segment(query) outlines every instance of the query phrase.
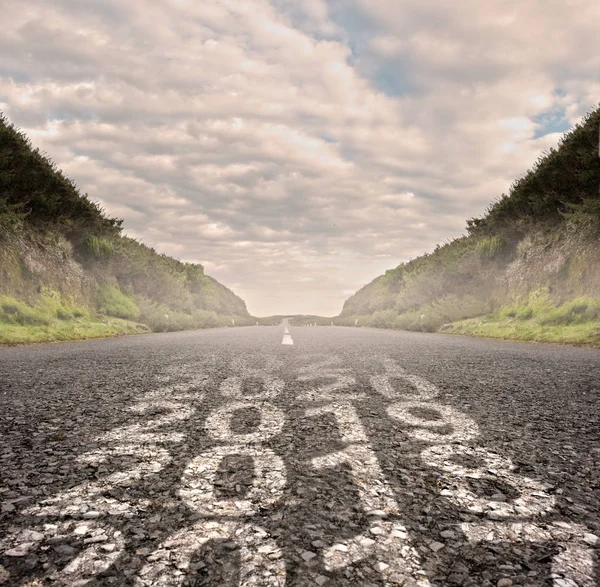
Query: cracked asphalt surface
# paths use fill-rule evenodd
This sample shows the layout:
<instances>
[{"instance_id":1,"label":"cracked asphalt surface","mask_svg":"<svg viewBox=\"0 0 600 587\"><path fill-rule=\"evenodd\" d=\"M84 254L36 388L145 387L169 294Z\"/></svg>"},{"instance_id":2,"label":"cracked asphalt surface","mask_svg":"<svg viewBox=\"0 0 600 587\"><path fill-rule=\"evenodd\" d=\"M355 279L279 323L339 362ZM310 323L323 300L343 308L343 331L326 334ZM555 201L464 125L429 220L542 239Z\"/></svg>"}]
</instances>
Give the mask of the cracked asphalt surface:
<instances>
[{"instance_id":1,"label":"cracked asphalt surface","mask_svg":"<svg viewBox=\"0 0 600 587\"><path fill-rule=\"evenodd\" d=\"M0 585L264 585L268 586L349 585L591 586L600 584L600 354L597 350L503 342L438 335L334 327L290 328L294 345L282 345L283 326L220 329L0 350Z\"/></svg>"}]
</instances>

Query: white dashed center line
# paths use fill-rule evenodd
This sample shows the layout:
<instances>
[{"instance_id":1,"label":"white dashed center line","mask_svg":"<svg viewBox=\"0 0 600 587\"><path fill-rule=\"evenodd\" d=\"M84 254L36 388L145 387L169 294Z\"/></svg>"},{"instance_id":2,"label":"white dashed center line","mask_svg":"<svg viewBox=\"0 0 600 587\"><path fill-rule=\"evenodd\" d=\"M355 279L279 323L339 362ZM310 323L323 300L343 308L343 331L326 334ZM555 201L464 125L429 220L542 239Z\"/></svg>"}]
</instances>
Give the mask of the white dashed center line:
<instances>
[{"instance_id":1,"label":"white dashed center line","mask_svg":"<svg viewBox=\"0 0 600 587\"><path fill-rule=\"evenodd\" d=\"M289 331L287 322L288 321L284 322L284 333L282 341L283 346L284 345L293 345L294 343Z\"/></svg>"},{"instance_id":2,"label":"white dashed center line","mask_svg":"<svg viewBox=\"0 0 600 587\"><path fill-rule=\"evenodd\" d=\"M287 320L283 320L284 329L284 333L282 341L282 345L294 345L294 343L289 330Z\"/></svg>"}]
</instances>

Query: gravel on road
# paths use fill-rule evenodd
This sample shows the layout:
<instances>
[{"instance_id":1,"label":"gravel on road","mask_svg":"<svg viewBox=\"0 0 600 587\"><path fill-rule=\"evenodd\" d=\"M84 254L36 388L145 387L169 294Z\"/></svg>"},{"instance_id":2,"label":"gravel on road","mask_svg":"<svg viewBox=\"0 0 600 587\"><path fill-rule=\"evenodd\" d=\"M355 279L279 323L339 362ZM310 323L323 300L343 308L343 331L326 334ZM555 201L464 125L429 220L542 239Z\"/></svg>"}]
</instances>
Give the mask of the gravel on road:
<instances>
[{"instance_id":1,"label":"gravel on road","mask_svg":"<svg viewBox=\"0 0 600 587\"><path fill-rule=\"evenodd\" d=\"M447 336L335 327L289 328L291 343L282 344L283 326L220 329L0 350L0 585L39 586L151 585L332 586L518 586L591 587L600 584L600 350L512 343Z\"/></svg>"}]
</instances>

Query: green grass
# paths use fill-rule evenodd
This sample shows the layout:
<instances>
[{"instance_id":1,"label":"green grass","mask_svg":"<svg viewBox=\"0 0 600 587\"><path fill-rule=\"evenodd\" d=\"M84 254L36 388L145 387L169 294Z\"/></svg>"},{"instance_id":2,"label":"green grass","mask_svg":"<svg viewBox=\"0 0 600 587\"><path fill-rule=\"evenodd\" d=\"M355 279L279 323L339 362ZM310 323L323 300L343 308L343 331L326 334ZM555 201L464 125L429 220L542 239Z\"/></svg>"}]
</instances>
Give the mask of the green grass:
<instances>
[{"instance_id":1,"label":"green grass","mask_svg":"<svg viewBox=\"0 0 600 587\"><path fill-rule=\"evenodd\" d=\"M62 320L56 320L46 325L17 324L0 322L0 345L14 345L47 342L72 341L96 338L113 337L119 335L144 333L150 331L143 325L116 318L104 319L97 318L86 320L82 319L66 321Z\"/></svg>"},{"instance_id":2,"label":"green grass","mask_svg":"<svg viewBox=\"0 0 600 587\"><path fill-rule=\"evenodd\" d=\"M363 326L427 332L438 332L468 335L519 341L545 342L600 347L600 297L581 296L561 303L553 302L545 288L532 292L527 296L500 307L495 313L488 313L492 305L472 298L459 299L450 295L433 305L423 306L416 311L398 314L391 309L370 315L344 317L335 319L336 324L351 326Z\"/></svg>"},{"instance_id":3,"label":"green grass","mask_svg":"<svg viewBox=\"0 0 600 587\"><path fill-rule=\"evenodd\" d=\"M531 293L527 299L521 300L503 308L495 314L454 322L439 329L444 332L522 341L559 343L600 347L600 298L588 297L579 297L561 304L554 304L544 290Z\"/></svg>"},{"instance_id":4,"label":"green grass","mask_svg":"<svg viewBox=\"0 0 600 587\"><path fill-rule=\"evenodd\" d=\"M43 288L41 293L34 306L8 296L0 297L0 344L7 345L47 342L80 340L84 339L108 337L124 334L140 333L150 331L145 325L119 318L93 315L85 308L79 306L49 288Z\"/></svg>"},{"instance_id":5,"label":"green grass","mask_svg":"<svg viewBox=\"0 0 600 587\"><path fill-rule=\"evenodd\" d=\"M122 334L135 334L147 332L159 332L221 327L246 326L254 323L254 319L247 316L225 316L209 311L195 309L188 313L176 311L164 305L157 306L146 299L140 299L141 311L133 299L120 292L115 286L105 286L99 289L100 312L93 312L84 307L79 306L58 292L45 286L33 305L8 296L0 297L0 345L7 345L45 342L68 341L116 336Z\"/></svg>"},{"instance_id":6,"label":"green grass","mask_svg":"<svg viewBox=\"0 0 600 587\"><path fill-rule=\"evenodd\" d=\"M35 305L28 304L23 301L7 296L0 297L0 323L28 326L48 326L57 320L90 319L90 312L84 307L79 306L59 293L47 287L43 287Z\"/></svg>"},{"instance_id":7,"label":"green grass","mask_svg":"<svg viewBox=\"0 0 600 587\"><path fill-rule=\"evenodd\" d=\"M505 321L500 323L492 318L485 319L471 319L454 323L445 327L440 331L456 334L461 334L518 341L537 342L545 342L600 347L600 322L544 327L530 323L517 321L510 323Z\"/></svg>"},{"instance_id":8,"label":"green grass","mask_svg":"<svg viewBox=\"0 0 600 587\"><path fill-rule=\"evenodd\" d=\"M139 317L140 311L134 299L122 293L118 287L113 285L102 285L97 292L97 304L98 308L101 313L120 318L134 320Z\"/></svg>"},{"instance_id":9,"label":"green grass","mask_svg":"<svg viewBox=\"0 0 600 587\"><path fill-rule=\"evenodd\" d=\"M41 308L32 307L23 302L10 297L2 297L0 300L0 321L9 324L24 326L48 326L52 321L52 316Z\"/></svg>"}]
</instances>

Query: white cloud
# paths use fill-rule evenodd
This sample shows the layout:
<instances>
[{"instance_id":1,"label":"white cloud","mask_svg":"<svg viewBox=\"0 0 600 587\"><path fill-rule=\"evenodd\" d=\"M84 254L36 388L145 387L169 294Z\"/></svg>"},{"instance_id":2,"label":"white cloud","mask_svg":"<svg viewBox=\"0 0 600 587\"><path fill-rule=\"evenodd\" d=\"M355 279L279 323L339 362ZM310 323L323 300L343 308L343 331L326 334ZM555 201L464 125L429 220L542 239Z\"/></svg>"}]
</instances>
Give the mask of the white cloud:
<instances>
[{"instance_id":1,"label":"white cloud","mask_svg":"<svg viewBox=\"0 0 600 587\"><path fill-rule=\"evenodd\" d=\"M348 294L381 272L462 232L465 218L479 214L558 137L551 133L538 138L541 114L557 109L571 124L594 104L599 93L595 24L600 16L597 2L504 1L492 5L469 0L458 5L440 1L406 0L400 10L393 0L360 0L346 2L313 0L295 4L276 0L238 0L97 2L5 0L5 12L16 15L0 41L0 103L9 117L111 214L124 217L127 232L180 259L204 263L208 271L243 296L254 314L296 312L336 314ZM352 26L339 15L355 14Z\"/></svg>"}]
</instances>

